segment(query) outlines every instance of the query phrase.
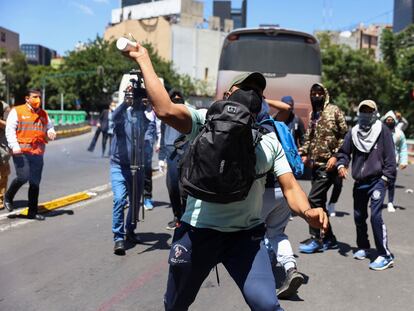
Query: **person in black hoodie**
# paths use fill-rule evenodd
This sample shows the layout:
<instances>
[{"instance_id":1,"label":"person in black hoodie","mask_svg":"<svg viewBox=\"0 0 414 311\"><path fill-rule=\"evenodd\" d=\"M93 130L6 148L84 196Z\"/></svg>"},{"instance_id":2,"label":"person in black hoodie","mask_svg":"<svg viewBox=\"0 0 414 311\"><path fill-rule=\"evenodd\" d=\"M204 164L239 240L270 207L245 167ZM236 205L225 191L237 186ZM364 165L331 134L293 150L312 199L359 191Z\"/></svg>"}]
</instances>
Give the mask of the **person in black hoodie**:
<instances>
[{"instance_id":1,"label":"person in black hoodie","mask_svg":"<svg viewBox=\"0 0 414 311\"><path fill-rule=\"evenodd\" d=\"M375 270L384 270L394 265L394 258L388 247L387 230L382 218L382 210L387 184L396 179L396 164L393 139L390 131L377 117L377 104L371 100L363 100L358 107L358 123L347 134L343 144L337 154L338 159L337 166L339 177L346 178L348 174L348 166L352 157L352 176L355 181L353 190L354 206L354 220L356 225L357 241L358 250L352 255L356 259L361 260L369 257L370 244L368 238L368 230L366 222L368 215L367 209L370 198L371 224L378 256L374 261L370 263L369 268Z\"/></svg>"}]
</instances>

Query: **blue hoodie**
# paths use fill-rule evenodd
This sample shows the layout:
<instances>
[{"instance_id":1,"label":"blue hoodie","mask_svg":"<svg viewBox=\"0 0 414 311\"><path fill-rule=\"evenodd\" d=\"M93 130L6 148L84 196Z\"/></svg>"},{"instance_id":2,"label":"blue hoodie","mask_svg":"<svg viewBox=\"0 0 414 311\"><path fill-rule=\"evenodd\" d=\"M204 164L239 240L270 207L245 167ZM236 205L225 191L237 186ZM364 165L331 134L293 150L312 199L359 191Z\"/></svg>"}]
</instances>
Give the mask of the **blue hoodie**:
<instances>
[{"instance_id":1,"label":"blue hoodie","mask_svg":"<svg viewBox=\"0 0 414 311\"><path fill-rule=\"evenodd\" d=\"M352 178L358 183L367 183L381 178L387 181L395 180L396 176L396 162L394 150L394 144L391 132L383 123L381 132L376 142L369 153L362 152L356 148L352 140L352 130L346 134L343 144L335 156L339 159L338 160L336 165L338 169L342 166L348 167L352 156Z\"/></svg>"}]
</instances>

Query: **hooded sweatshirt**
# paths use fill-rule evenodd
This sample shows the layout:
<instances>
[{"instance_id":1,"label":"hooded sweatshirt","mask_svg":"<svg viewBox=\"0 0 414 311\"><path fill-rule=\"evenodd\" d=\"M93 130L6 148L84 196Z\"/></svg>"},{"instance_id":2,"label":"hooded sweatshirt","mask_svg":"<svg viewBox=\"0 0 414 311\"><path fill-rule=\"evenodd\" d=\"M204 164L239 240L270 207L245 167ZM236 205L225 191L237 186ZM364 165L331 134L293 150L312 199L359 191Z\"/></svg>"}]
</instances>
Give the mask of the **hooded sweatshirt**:
<instances>
[{"instance_id":1,"label":"hooded sweatshirt","mask_svg":"<svg viewBox=\"0 0 414 311\"><path fill-rule=\"evenodd\" d=\"M352 157L352 178L358 183L368 183L381 178L386 181L396 180L396 165L392 135L389 129L383 124L382 125L381 132L377 139L377 140L369 152L363 152L355 147L352 137L352 128L345 137L344 142L337 154L338 161L336 165L339 170L343 166L348 167Z\"/></svg>"},{"instance_id":2,"label":"hooded sweatshirt","mask_svg":"<svg viewBox=\"0 0 414 311\"><path fill-rule=\"evenodd\" d=\"M344 137L348 130L344 115L340 108L330 102L329 92L321 83L317 84L323 87L325 94L325 101L322 111L318 112L311 112L309 124L305 137L305 141L300 150L302 156L306 156L317 165L325 165L329 159L336 154L343 142Z\"/></svg>"},{"instance_id":3,"label":"hooded sweatshirt","mask_svg":"<svg viewBox=\"0 0 414 311\"><path fill-rule=\"evenodd\" d=\"M397 126L391 131L395 147L395 152L396 160L397 164L403 165L407 165L408 163L408 154L407 147L406 138L403 131L398 127ZM380 119L384 122L388 117L392 117L393 118L396 125L398 124L398 120L395 114L392 110L390 110Z\"/></svg>"}]
</instances>

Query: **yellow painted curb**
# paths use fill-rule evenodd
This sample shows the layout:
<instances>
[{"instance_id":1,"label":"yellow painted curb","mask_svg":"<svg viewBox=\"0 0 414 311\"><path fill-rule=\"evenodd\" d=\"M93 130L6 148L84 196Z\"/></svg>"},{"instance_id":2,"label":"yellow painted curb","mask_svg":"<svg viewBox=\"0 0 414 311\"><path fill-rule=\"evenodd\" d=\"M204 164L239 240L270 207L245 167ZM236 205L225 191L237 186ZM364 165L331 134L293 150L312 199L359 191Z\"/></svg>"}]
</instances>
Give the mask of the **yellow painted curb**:
<instances>
[{"instance_id":1,"label":"yellow painted curb","mask_svg":"<svg viewBox=\"0 0 414 311\"><path fill-rule=\"evenodd\" d=\"M81 192L73 194L63 197L54 200L39 204L39 208L38 211L39 213L43 213L56 209L75 203L85 200L92 198L90 197L92 196L85 192ZM20 213L20 215L22 215L27 216L28 212L28 208L24 208Z\"/></svg>"}]
</instances>

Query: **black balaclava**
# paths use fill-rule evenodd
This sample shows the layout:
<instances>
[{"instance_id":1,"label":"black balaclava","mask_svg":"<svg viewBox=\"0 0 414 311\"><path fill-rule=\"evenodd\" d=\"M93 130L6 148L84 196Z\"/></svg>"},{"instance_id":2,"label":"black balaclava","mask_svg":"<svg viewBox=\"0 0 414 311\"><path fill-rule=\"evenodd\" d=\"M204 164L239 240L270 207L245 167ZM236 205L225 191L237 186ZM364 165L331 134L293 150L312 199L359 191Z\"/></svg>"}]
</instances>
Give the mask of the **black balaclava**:
<instances>
[{"instance_id":1,"label":"black balaclava","mask_svg":"<svg viewBox=\"0 0 414 311\"><path fill-rule=\"evenodd\" d=\"M310 97L313 110L315 112L323 110L326 98L326 94L325 90L321 85L317 84L316 84L312 86L311 91L314 90L323 91L325 95L323 96L315 97L317 96L312 96Z\"/></svg>"},{"instance_id":2,"label":"black balaclava","mask_svg":"<svg viewBox=\"0 0 414 311\"><path fill-rule=\"evenodd\" d=\"M237 102L244 105L248 108L249 108L250 112L254 114L258 114L260 112L262 104L262 100L260 96L253 90L247 90L239 89L234 92L228 97L228 100Z\"/></svg>"}]
</instances>

